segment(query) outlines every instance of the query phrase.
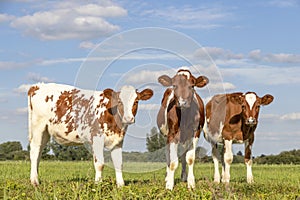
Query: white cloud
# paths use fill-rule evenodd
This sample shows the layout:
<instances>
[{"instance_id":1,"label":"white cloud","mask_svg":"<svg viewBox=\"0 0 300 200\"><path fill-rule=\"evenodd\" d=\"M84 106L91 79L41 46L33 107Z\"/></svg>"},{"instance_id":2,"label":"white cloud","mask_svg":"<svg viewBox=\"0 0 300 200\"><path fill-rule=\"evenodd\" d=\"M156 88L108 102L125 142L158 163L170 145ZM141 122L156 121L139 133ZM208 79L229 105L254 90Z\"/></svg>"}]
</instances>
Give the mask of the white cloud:
<instances>
[{"instance_id":1,"label":"white cloud","mask_svg":"<svg viewBox=\"0 0 300 200\"><path fill-rule=\"evenodd\" d=\"M230 51L231 50L226 50L221 48L215 47L203 47L203 48L196 50L196 51L193 56L197 58L204 59L222 60L230 60L232 59L237 60L244 59L244 55L242 54L236 54Z\"/></svg>"},{"instance_id":2,"label":"white cloud","mask_svg":"<svg viewBox=\"0 0 300 200\"><path fill-rule=\"evenodd\" d=\"M279 118L282 120L300 120L300 113L289 113L287 114L283 115Z\"/></svg>"},{"instance_id":3,"label":"white cloud","mask_svg":"<svg viewBox=\"0 0 300 200\"><path fill-rule=\"evenodd\" d=\"M26 35L36 37L42 40L53 40L76 39L81 39L81 40L108 36L120 29L119 26L112 24L105 20L105 18L112 17L121 17L127 15L127 11L120 6L114 5L105 6L93 4L79 5L75 3L71 6L69 2L67 8L66 5L62 4L62 8L51 8L47 11L41 11L14 19L11 23L12 27L19 29Z\"/></svg>"},{"instance_id":4,"label":"white cloud","mask_svg":"<svg viewBox=\"0 0 300 200\"><path fill-rule=\"evenodd\" d=\"M175 6L171 6L163 9L157 9L147 10L142 13L142 16L163 18L165 21L169 21L174 23L174 27L185 28L195 28L210 29L222 26L218 24L217 21L225 19L232 15L232 14L220 8L216 7L195 7L187 6L179 8L173 7Z\"/></svg>"},{"instance_id":5,"label":"white cloud","mask_svg":"<svg viewBox=\"0 0 300 200\"><path fill-rule=\"evenodd\" d=\"M219 71L215 71L219 69L210 67L206 67L198 65L197 66L191 67L187 67L195 77L197 77L201 75L208 77L210 82L209 83L205 88L209 89L213 93L217 92L221 92L233 90L237 87L232 83L228 82L222 82L222 81L219 76ZM146 70L136 71L133 73L125 74L125 82L128 84L135 84L152 83L159 84L157 80L159 76L164 75L164 74L169 76L172 77L176 74L177 69L176 69L170 68L172 69L164 70ZM181 68L183 67L179 67L178 69Z\"/></svg>"},{"instance_id":6,"label":"white cloud","mask_svg":"<svg viewBox=\"0 0 300 200\"><path fill-rule=\"evenodd\" d=\"M261 114L260 118L268 120L284 120L282 121L289 120L300 120L300 113L298 112L292 112L294 113L278 114Z\"/></svg>"},{"instance_id":7,"label":"white cloud","mask_svg":"<svg viewBox=\"0 0 300 200\"><path fill-rule=\"evenodd\" d=\"M299 6L299 1L297 0L283 0L285 1L279 0L273 0L269 1L269 3L270 5L282 8L292 7L296 7Z\"/></svg>"},{"instance_id":8,"label":"white cloud","mask_svg":"<svg viewBox=\"0 0 300 200\"><path fill-rule=\"evenodd\" d=\"M79 46L79 48L86 49L92 49L96 47L98 45L96 44L95 44L89 41L83 41L85 42L81 42Z\"/></svg>"},{"instance_id":9,"label":"white cloud","mask_svg":"<svg viewBox=\"0 0 300 200\"><path fill-rule=\"evenodd\" d=\"M160 105L158 104L140 104L138 108L140 110L158 110L160 107Z\"/></svg>"},{"instance_id":10,"label":"white cloud","mask_svg":"<svg viewBox=\"0 0 300 200\"><path fill-rule=\"evenodd\" d=\"M244 78L245 81L249 81L269 85L292 84L290 83L299 84L300 82L299 76L300 72L300 66L296 66L300 64L300 54L274 53L263 53L259 49L251 51L247 54L234 53L231 51L216 47L204 47L197 50L194 54L194 58L202 60L210 61L210 59L216 63L219 68L208 67L207 70L204 67L204 74L213 80L217 72L213 70L218 70L224 77L226 79L234 80L235 77Z\"/></svg>"},{"instance_id":11,"label":"white cloud","mask_svg":"<svg viewBox=\"0 0 300 200\"><path fill-rule=\"evenodd\" d=\"M249 53L249 59L260 62L277 63L300 63L300 54L292 54L282 53L274 54L270 53L268 54L264 54L260 51L262 50L257 49L250 52Z\"/></svg>"},{"instance_id":12,"label":"white cloud","mask_svg":"<svg viewBox=\"0 0 300 200\"><path fill-rule=\"evenodd\" d=\"M32 63L21 62L7 61L0 61L0 69L17 69L26 67L31 65Z\"/></svg>"},{"instance_id":13,"label":"white cloud","mask_svg":"<svg viewBox=\"0 0 300 200\"><path fill-rule=\"evenodd\" d=\"M27 93L29 89L31 86L31 84L24 84L20 85L17 89L16 87L13 91L17 93L24 94L22 93Z\"/></svg>"},{"instance_id":14,"label":"white cloud","mask_svg":"<svg viewBox=\"0 0 300 200\"><path fill-rule=\"evenodd\" d=\"M30 81L37 82L52 82L53 80L47 77L44 77L39 74L35 73L31 73L33 72L29 73L28 73L27 77Z\"/></svg>"},{"instance_id":15,"label":"white cloud","mask_svg":"<svg viewBox=\"0 0 300 200\"><path fill-rule=\"evenodd\" d=\"M1 14L0 12L0 23L1 23L13 20L15 17L11 15L5 14Z\"/></svg>"},{"instance_id":16,"label":"white cloud","mask_svg":"<svg viewBox=\"0 0 300 200\"><path fill-rule=\"evenodd\" d=\"M262 114L264 113L260 114L260 118L262 119L271 120L276 120L280 119L280 115L276 114Z\"/></svg>"},{"instance_id":17,"label":"white cloud","mask_svg":"<svg viewBox=\"0 0 300 200\"><path fill-rule=\"evenodd\" d=\"M294 84L299 84L300 82L299 76L300 72L300 67L275 67L271 66L253 65L254 64L250 65L245 64L245 66L241 66L240 68L222 68L222 73L227 75L231 77L243 77L244 81L250 81L254 83L258 83L268 85Z\"/></svg>"},{"instance_id":18,"label":"white cloud","mask_svg":"<svg viewBox=\"0 0 300 200\"><path fill-rule=\"evenodd\" d=\"M22 107L24 108L17 108L15 111L16 114L18 115L22 115L27 114L28 110L28 108L26 107Z\"/></svg>"},{"instance_id":19,"label":"white cloud","mask_svg":"<svg viewBox=\"0 0 300 200\"><path fill-rule=\"evenodd\" d=\"M210 89L214 91L225 91L232 90L236 89L236 86L234 84L227 82L218 82L216 83L210 83L206 86Z\"/></svg>"},{"instance_id":20,"label":"white cloud","mask_svg":"<svg viewBox=\"0 0 300 200\"><path fill-rule=\"evenodd\" d=\"M81 15L91 15L103 17L116 17L123 16L127 15L127 11L124 9L118 6L112 5L104 7L105 6L101 6L94 4L86 4L88 5L83 5L76 8L74 9Z\"/></svg>"},{"instance_id":21,"label":"white cloud","mask_svg":"<svg viewBox=\"0 0 300 200\"><path fill-rule=\"evenodd\" d=\"M146 83L144 82L151 83L158 83L157 81L158 77L164 74L168 74L168 75L172 73L172 71L174 75L175 74L175 70L161 70L157 71L151 70L143 70L136 73L129 73L131 74L127 76L125 81L129 84L133 84Z\"/></svg>"}]
</instances>

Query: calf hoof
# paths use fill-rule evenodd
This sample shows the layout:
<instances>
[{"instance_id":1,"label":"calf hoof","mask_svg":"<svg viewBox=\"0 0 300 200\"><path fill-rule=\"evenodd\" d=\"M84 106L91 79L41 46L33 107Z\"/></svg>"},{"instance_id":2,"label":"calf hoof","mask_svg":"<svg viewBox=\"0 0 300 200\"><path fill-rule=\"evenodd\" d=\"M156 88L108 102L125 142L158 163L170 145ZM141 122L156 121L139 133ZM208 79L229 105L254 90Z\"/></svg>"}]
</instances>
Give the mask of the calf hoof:
<instances>
[{"instance_id":1,"label":"calf hoof","mask_svg":"<svg viewBox=\"0 0 300 200\"><path fill-rule=\"evenodd\" d=\"M183 182L187 182L187 175L186 174L182 174L181 177L181 181Z\"/></svg>"},{"instance_id":2,"label":"calf hoof","mask_svg":"<svg viewBox=\"0 0 300 200\"><path fill-rule=\"evenodd\" d=\"M188 189L194 189L195 187L195 180L193 179L194 180L189 180L188 183Z\"/></svg>"},{"instance_id":3,"label":"calf hoof","mask_svg":"<svg viewBox=\"0 0 300 200\"><path fill-rule=\"evenodd\" d=\"M171 190L172 192L174 185L175 184L171 182L167 182L166 184L166 188L167 190Z\"/></svg>"},{"instance_id":4,"label":"calf hoof","mask_svg":"<svg viewBox=\"0 0 300 200\"><path fill-rule=\"evenodd\" d=\"M251 184L254 183L253 177L249 177L248 179L247 177L247 183Z\"/></svg>"},{"instance_id":5,"label":"calf hoof","mask_svg":"<svg viewBox=\"0 0 300 200\"><path fill-rule=\"evenodd\" d=\"M35 187L37 187L39 185L39 181L37 180L31 180L31 184Z\"/></svg>"},{"instance_id":6,"label":"calf hoof","mask_svg":"<svg viewBox=\"0 0 300 200\"><path fill-rule=\"evenodd\" d=\"M220 183L220 176L215 176L214 179L215 184L216 183Z\"/></svg>"},{"instance_id":7,"label":"calf hoof","mask_svg":"<svg viewBox=\"0 0 300 200\"><path fill-rule=\"evenodd\" d=\"M118 188L122 188L125 184L124 185L124 181L120 182L117 182L117 186Z\"/></svg>"}]
</instances>

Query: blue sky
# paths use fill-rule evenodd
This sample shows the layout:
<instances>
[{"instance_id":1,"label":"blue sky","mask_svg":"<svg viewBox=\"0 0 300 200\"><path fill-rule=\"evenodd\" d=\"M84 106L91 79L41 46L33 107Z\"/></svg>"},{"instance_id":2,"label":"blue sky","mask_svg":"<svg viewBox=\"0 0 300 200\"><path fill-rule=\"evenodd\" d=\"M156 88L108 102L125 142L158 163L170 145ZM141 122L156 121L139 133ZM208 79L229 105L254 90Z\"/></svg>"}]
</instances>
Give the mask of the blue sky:
<instances>
[{"instance_id":1,"label":"blue sky","mask_svg":"<svg viewBox=\"0 0 300 200\"><path fill-rule=\"evenodd\" d=\"M108 87L117 89L124 84L132 84L138 88L149 87L155 89L155 95L150 101L141 103L135 125L130 126L124 145L124 150L145 151L145 136L155 124L155 117L164 88L155 81L157 77L165 73L172 76L179 67L188 65L196 76L205 75L211 80L206 88L197 90L206 102L212 94L219 93L241 91L241 92L254 91L260 96L270 93L276 98L273 103L261 109L260 120L253 149L254 155L267 154L275 154L285 150L300 149L300 108L299 104L300 72L300 0L239 1L91 1L68 1L6 0L0 2L0 34L1 38L0 53L0 143L8 141L21 141L25 148L27 144L27 102L26 89L28 85L38 82L55 82L102 90ZM202 137L198 144L209 147ZM235 147L235 152L244 148L240 145ZM155 48L144 48L152 45ZM112 61L108 66L106 61Z\"/></svg>"}]
</instances>

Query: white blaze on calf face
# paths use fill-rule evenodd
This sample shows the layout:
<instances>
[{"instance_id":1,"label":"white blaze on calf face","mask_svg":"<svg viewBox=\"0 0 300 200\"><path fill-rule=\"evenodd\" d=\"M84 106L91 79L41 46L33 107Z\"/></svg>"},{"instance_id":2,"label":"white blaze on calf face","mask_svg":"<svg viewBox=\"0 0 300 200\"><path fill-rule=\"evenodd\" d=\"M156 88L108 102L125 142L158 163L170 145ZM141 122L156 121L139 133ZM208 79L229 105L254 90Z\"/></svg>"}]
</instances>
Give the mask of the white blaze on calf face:
<instances>
[{"instance_id":1,"label":"white blaze on calf face","mask_svg":"<svg viewBox=\"0 0 300 200\"><path fill-rule=\"evenodd\" d=\"M187 79L190 79L190 73L186 71L182 71L177 73L179 75L183 75L187 76Z\"/></svg>"},{"instance_id":2,"label":"white blaze on calf face","mask_svg":"<svg viewBox=\"0 0 300 200\"><path fill-rule=\"evenodd\" d=\"M135 100L137 97L136 90L134 87L130 86L123 86L121 89L119 96L120 99L123 105L124 113L123 120L122 118L123 123L133 123L134 121L134 114L133 116L132 110Z\"/></svg>"},{"instance_id":3,"label":"white blaze on calf face","mask_svg":"<svg viewBox=\"0 0 300 200\"><path fill-rule=\"evenodd\" d=\"M248 93L250 94L246 94L245 97L246 100L249 105L251 111L253 107L253 106L256 101L256 95L252 93Z\"/></svg>"}]
</instances>

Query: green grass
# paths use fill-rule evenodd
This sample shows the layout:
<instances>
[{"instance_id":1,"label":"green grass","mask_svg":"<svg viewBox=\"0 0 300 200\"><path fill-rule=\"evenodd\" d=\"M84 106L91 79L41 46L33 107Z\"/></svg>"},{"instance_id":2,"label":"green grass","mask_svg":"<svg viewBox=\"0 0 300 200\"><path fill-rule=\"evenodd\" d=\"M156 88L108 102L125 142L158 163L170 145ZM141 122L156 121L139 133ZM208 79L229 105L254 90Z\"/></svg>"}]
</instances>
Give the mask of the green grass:
<instances>
[{"instance_id":1,"label":"green grass","mask_svg":"<svg viewBox=\"0 0 300 200\"><path fill-rule=\"evenodd\" d=\"M273 199L300 199L300 165L253 165L253 171L255 184L246 184L246 167L241 164L233 164L231 170L231 182L229 186L222 184L216 184L212 182L213 174L213 164L201 164L197 163L194 170L196 179L196 188L193 190L187 190L187 183L180 182L180 169L177 169L175 177L175 186L173 191L169 191L165 190L165 164L159 163L124 163L124 174L125 186L120 189L116 188L114 171L109 165L104 168L103 175L103 182L96 184L94 182L94 170L92 162L70 162L48 161L42 161L40 165L40 186L36 188L31 185L29 180L30 162L20 161L6 161L0 163L0 199Z\"/></svg>"}]
</instances>

